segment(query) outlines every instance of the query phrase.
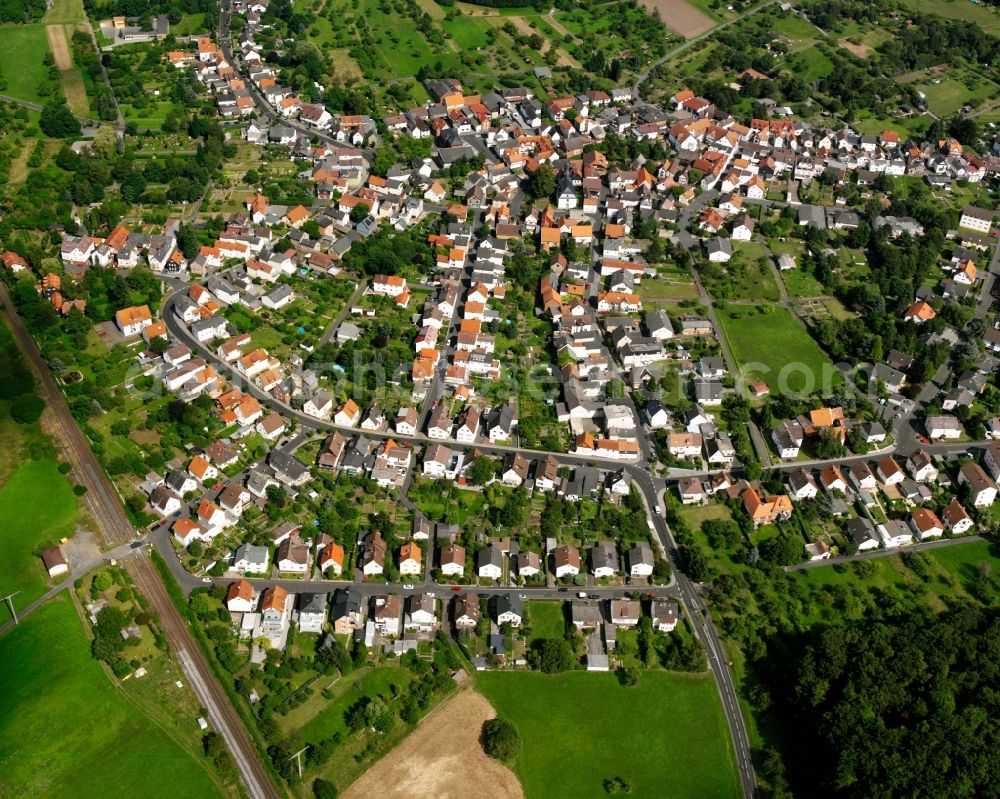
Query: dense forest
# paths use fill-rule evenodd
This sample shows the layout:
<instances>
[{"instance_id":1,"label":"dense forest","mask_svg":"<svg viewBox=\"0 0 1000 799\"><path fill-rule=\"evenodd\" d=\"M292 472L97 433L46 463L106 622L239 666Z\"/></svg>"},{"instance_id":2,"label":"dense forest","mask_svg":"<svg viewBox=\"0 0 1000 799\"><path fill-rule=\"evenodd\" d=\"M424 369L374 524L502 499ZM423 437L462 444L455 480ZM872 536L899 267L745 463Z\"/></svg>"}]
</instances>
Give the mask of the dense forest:
<instances>
[{"instance_id":1,"label":"dense forest","mask_svg":"<svg viewBox=\"0 0 1000 799\"><path fill-rule=\"evenodd\" d=\"M891 797L994 797L1000 795L1000 657L1000 612L967 604L958 604L941 614L915 607L877 621L827 624L800 635L772 638L765 656L756 661L773 702L768 715L783 730L785 775L781 775L781 757L765 756L762 770L774 786L772 796L836 797L846 799L887 799Z\"/></svg>"}]
</instances>

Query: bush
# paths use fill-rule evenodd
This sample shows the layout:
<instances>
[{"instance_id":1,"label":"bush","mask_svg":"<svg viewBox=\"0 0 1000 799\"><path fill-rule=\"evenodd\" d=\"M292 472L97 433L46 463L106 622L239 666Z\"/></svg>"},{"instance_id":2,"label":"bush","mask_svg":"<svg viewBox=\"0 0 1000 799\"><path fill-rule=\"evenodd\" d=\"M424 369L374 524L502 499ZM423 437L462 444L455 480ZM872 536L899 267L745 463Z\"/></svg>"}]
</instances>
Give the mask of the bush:
<instances>
[{"instance_id":1,"label":"bush","mask_svg":"<svg viewBox=\"0 0 1000 799\"><path fill-rule=\"evenodd\" d=\"M13 400L10 406L10 414L13 419L20 424L27 424L37 422L45 407L44 400L33 394L26 394L18 397Z\"/></svg>"},{"instance_id":2,"label":"bush","mask_svg":"<svg viewBox=\"0 0 1000 799\"><path fill-rule=\"evenodd\" d=\"M312 789L315 799L337 799L338 791L334 784L322 778L316 778L312 784Z\"/></svg>"},{"instance_id":3,"label":"bush","mask_svg":"<svg viewBox=\"0 0 1000 799\"><path fill-rule=\"evenodd\" d=\"M495 718L484 723L483 730L483 743L484 751L490 756L508 765L512 764L521 752L523 744L519 731L513 723L505 719Z\"/></svg>"},{"instance_id":4,"label":"bush","mask_svg":"<svg viewBox=\"0 0 1000 799\"><path fill-rule=\"evenodd\" d=\"M73 492L75 496L80 497L84 496L88 490L86 486L80 484L76 484L73 488Z\"/></svg>"}]
</instances>

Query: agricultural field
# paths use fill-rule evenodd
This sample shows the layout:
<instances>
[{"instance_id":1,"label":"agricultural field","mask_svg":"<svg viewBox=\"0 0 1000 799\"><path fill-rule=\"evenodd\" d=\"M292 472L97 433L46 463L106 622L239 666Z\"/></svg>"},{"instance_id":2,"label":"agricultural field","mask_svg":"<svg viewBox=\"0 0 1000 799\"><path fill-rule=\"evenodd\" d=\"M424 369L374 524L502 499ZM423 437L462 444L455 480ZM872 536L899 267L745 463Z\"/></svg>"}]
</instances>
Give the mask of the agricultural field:
<instances>
[{"instance_id":1,"label":"agricultural field","mask_svg":"<svg viewBox=\"0 0 1000 799\"><path fill-rule=\"evenodd\" d=\"M46 26L46 35L49 47L52 53L55 67L59 73L63 93L66 98L69 109L78 116L86 116L89 111L89 103L82 73L74 64L69 44L74 30L74 25L70 24L62 25L58 24Z\"/></svg>"},{"instance_id":2,"label":"agricultural field","mask_svg":"<svg viewBox=\"0 0 1000 799\"><path fill-rule=\"evenodd\" d=\"M443 797L460 796L464 799L521 799L524 795L516 776L511 770L485 754L479 740L484 723L496 715L489 702L473 690L464 690L447 700L423 721L404 742L372 767L343 794L344 799L367 799L374 796L383 799L407 799L414 796Z\"/></svg>"},{"instance_id":3,"label":"agricultural field","mask_svg":"<svg viewBox=\"0 0 1000 799\"><path fill-rule=\"evenodd\" d=\"M614 674L570 672L557 675L493 672L476 675L477 687L495 707L498 715L515 723L523 739L525 748L514 766L528 799L554 799L603 795L603 781L619 777L633 784L636 796L669 796L673 799L728 799L738 794L738 781L728 733L711 677L644 671L637 686L622 686Z\"/></svg>"},{"instance_id":4,"label":"agricultural field","mask_svg":"<svg viewBox=\"0 0 1000 799\"><path fill-rule=\"evenodd\" d=\"M779 307L732 307L717 312L725 336L742 372L742 379L758 378L767 382L772 392L808 393L819 388L827 388L825 382L839 382L839 375L825 354L787 310Z\"/></svg>"},{"instance_id":5,"label":"agricultural field","mask_svg":"<svg viewBox=\"0 0 1000 799\"><path fill-rule=\"evenodd\" d=\"M642 6L652 14L657 14L667 25L671 29L686 39L694 38L708 31L715 26L720 17L714 12L708 13L707 3L704 10L696 5L685 0L642 0Z\"/></svg>"},{"instance_id":6,"label":"agricultural field","mask_svg":"<svg viewBox=\"0 0 1000 799\"><path fill-rule=\"evenodd\" d=\"M114 686L100 664L90 656L90 641L68 596L60 595L43 606L0 639L0 655L7 669L6 688L0 697L0 750L4 753L0 779L0 795L62 797L77 799L142 796L158 799L179 796L215 797L224 795L205 767Z\"/></svg>"}]
</instances>

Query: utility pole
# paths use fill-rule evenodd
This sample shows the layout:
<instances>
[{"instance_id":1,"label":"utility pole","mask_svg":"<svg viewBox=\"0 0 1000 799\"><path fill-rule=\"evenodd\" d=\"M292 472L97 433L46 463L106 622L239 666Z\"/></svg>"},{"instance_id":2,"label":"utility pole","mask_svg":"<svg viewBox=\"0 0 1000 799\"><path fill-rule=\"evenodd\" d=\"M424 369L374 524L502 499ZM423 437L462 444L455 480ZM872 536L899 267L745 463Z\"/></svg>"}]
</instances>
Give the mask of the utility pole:
<instances>
[{"instance_id":1,"label":"utility pole","mask_svg":"<svg viewBox=\"0 0 1000 799\"><path fill-rule=\"evenodd\" d=\"M7 604L15 625L18 624L18 620L16 612L12 602L12 598L21 591L16 591L6 596L1 598L0 597L0 601L5 601Z\"/></svg>"},{"instance_id":2,"label":"utility pole","mask_svg":"<svg viewBox=\"0 0 1000 799\"><path fill-rule=\"evenodd\" d=\"M291 756L296 759L298 770L298 775L301 780L302 774L301 755L309 749L309 745L307 745Z\"/></svg>"}]
</instances>

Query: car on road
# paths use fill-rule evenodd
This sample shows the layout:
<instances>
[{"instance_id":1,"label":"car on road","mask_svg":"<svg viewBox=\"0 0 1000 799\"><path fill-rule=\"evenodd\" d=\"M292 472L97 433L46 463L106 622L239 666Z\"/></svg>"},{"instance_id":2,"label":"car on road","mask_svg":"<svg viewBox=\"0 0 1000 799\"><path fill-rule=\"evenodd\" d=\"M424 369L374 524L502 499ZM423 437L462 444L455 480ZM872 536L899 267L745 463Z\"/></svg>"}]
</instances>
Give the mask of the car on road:
<instances>
[{"instance_id":1,"label":"car on road","mask_svg":"<svg viewBox=\"0 0 1000 799\"><path fill-rule=\"evenodd\" d=\"M923 444L930 444L930 440L925 435L921 434L917 434L915 437L917 441Z\"/></svg>"},{"instance_id":2,"label":"car on road","mask_svg":"<svg viewBox=\"0 0 1000 799\"><path fill-rule=\"evenodd\" d=\"M200 580L204 583L212 583L213 581L211 577L205 577Z\"/></svg>"},{"instance_id":3,"label":"car on road","mask_svg":"<svg viewBox=\"0 0 1000 799\"><path fill-rule=\"evenodd\" d=\"M412 590L414 589L414 585L412 584L403 584L402 586L403 590Z\"/></svg>"},{"instance_id":4,"label":"car on road","mask_svg":"<svg viewBox=\"0 0 1000 799\"><path fill-rule=\"evenodd\" d=\"M452 586L451 590L454 592L460 592L461 590L461 586L455 585L457 586Z\"/></svg>"},{"instance_id":5,"label":"car on road","mask_svg":"<svg viewBox=\"0 0 1000 799\"><path fill-rule=\"evenodd\" d=\"M585 592L578 592L576 597L583 599L587 598L588 594Z\"/></svg>"},{"instance_id":6,"label":"car on road","mask_svg":"<svg viewBox=\"0 0 1000 799\"><path fill-rule=\"evenodd\" d=\"M130 549L134 550L140 548L144 546L144 542L140 541L135 541L130 544Z\"/></svg>"},{"instance_id":7,"label":"car on road","mask_svg":"<svg viewBox=\"0 0 1000 799\"><path fill-rule=\"evenodd\" d=\"M654 510L657 515L661 515L661 510L660 506L657 504L655 505L654 506Z\"/></svg>"}]
</instances>

